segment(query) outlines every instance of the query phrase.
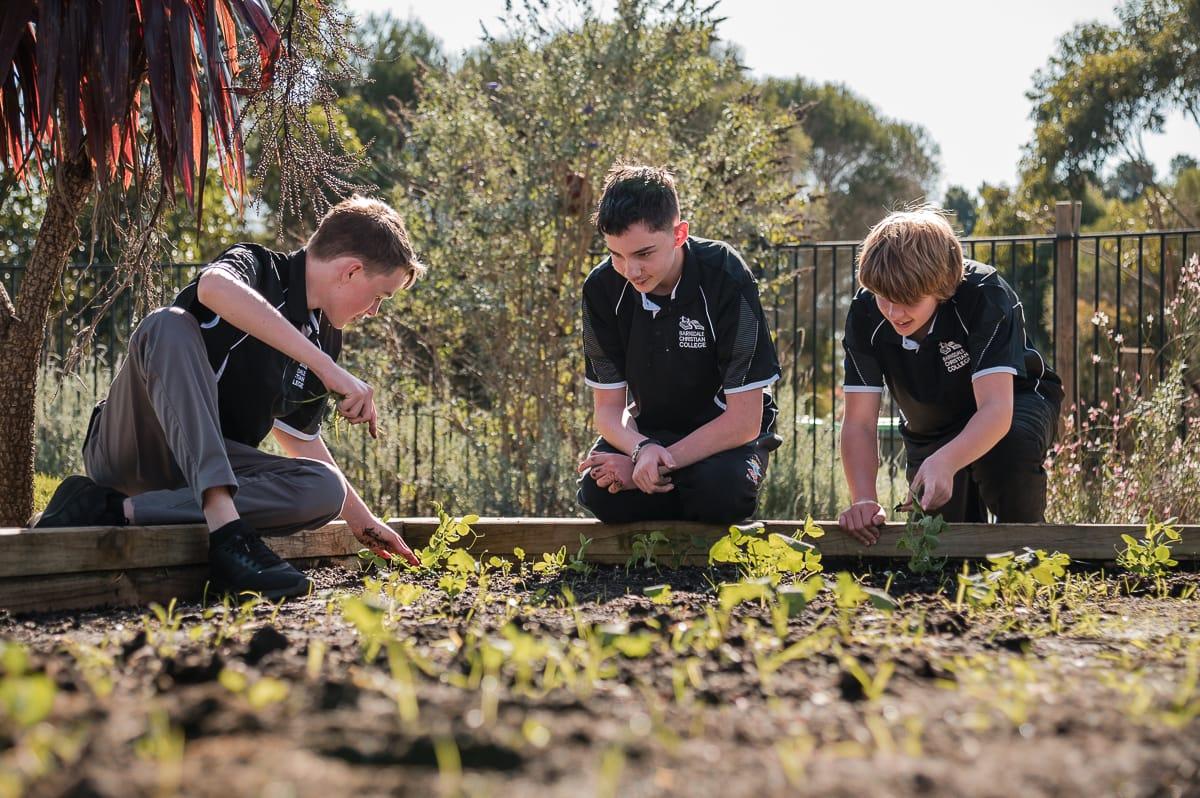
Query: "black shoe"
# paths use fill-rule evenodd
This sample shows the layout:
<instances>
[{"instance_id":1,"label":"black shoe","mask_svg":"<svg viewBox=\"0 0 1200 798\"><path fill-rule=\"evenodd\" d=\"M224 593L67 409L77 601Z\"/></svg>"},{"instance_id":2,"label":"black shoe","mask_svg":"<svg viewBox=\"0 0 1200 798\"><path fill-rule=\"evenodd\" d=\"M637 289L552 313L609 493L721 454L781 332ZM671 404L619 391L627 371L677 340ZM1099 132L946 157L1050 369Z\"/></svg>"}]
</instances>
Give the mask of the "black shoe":
<instances>
[{"instance_id":1,"label":"black shoe","mask_svg":"<svg viewBox=\"0 0 1200 798\"><path fill-rule=\"evenodd\" d=\"M121 526L126 524L123 503L127 497L118 491L99 485L86 476L75 475L66 478L58 487L35 526L39 528L98 526Z\"/></svg>"},{"instance_id":2,"label":"black shoe","mask_svg":"<svg viewBox=\"0 0 1200 798\"><path fill-rule=\"evenodd\" d=\"M308 593L312 583L300 572L273 552L262 540L258 533L242 520L238 519L213 532L209 540L209 556L212 586L218 594L254 591L271 600Z\"/></svg>"}]
</instances>

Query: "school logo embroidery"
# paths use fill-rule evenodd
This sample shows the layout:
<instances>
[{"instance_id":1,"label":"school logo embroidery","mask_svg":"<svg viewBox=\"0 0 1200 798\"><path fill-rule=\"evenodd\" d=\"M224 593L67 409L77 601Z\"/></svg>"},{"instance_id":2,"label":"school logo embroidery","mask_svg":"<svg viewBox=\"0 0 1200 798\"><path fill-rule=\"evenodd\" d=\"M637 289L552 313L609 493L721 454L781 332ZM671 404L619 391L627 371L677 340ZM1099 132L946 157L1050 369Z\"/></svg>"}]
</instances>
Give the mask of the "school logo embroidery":
<instances>
[{"instance_id":1,"label":"school logo embroidery","mask_svg":"<svg viewBox=\"0 0 1200 798\"><path fill-rule=\"evenodd\" d=\"M763 474L762 463L757 455L753 455L746 461L748 468L746 474L748 479L753 485L758 486L762 478Z\"/></svg>"},{"instance_id":2,"label":"school logo embroidery","mask_svg":"<svg viewBox=\"0 0 1200 798\"><path fill-rule=\"evenodd\" d=\"M947 372L953 372L969 364L969 355L958 342L951 341L939 342L939 348Z\"/></svg>"},{"instance_id":3,"label":"school logo embroidery","mask_svg":"<svg viewBox=\"0 0 1200 798\"><path fill-rule=\"evenodd\" d=\"M304 389L308 374L308 367L303 364L298 364L291 383L293 387L302 390Z\"/></svg>"},{"instance_id":4,"label":"school logo embroidery","mask_svg":"<svg viewBox=\"0 0 1200 798\"><path fill-rule=\"evenodd\" d=\"M691 348L696 349L705 348L707 344L704 326L698 321L682 315L679 321L679 348Z\"/></svg>"}]
</instances>

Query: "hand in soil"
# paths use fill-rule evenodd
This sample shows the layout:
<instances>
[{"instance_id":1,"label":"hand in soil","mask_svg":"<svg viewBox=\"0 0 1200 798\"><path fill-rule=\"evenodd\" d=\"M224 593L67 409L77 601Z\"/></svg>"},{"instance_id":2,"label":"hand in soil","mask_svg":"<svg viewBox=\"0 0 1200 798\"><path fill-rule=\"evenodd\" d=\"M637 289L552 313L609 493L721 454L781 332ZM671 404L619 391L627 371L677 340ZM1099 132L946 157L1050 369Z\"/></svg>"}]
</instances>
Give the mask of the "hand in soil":
<instances>
[{"instance_id":1,"label":"hand in soil","mask_svg":"<svg viewBox=\"0 0 1200 798\"><path fill-rule=\"evenodd\" d=\"M398 555L406 560L413 566L419 565L419 561L402 537L381 520L375 518L375 525L368 526L360 530L352 530L355 537L375 554L386 559L391 559L392 555Z\"/></svg>"}]
</instances>

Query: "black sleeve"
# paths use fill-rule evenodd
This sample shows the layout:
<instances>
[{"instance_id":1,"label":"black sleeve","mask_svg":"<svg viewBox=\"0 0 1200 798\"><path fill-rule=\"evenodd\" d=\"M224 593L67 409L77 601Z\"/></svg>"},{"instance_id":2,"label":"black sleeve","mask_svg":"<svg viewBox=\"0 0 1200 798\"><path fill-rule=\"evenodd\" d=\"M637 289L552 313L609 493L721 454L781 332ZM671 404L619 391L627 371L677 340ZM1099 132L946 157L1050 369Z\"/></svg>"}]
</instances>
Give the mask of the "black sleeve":
<instances>
[{"instance_id":1,"label":"black sleeve","mask_svg":"<svg viewBox=\"0 0 1200 798\"><path fill-rule=\"evenodd\" d=\"M598 280L590 279L584 283L582 302L582 329L585 364L585 381L591 388L604 389L622 388L627 385L623 370L625 359L624 348L617 325L616 306L606 300Z\"/></svg>"},{"instance_id":2,"label":"black sleeve","mask_svg":"<svg viewBox=\"0 0 1200 798\"><path fill-rule=\"evenodd\" d=\"M262 264L252 249L244 244L238 244L229 248L214 260L201 267L194 278L179 294L173 302L175 306L187 309L202 325L210 322L217 316L209 308L201 303L197 296L199 278L205 273L211 270L218 270L258 290L267 267Z\"/></svg>"},{"instance_id":3,"label":"black sleeve","mask_svg":"<svg viewBox=\"0 0 1200 798\"><path fill-rule=\"evenodd\" d=\"M718 367L722 375L722 386L726 395L767 387L779 379L781 375L776 351L760 300L756 284L746 269L744 280L736 280L717 306L717 318L713 319ZM731 251L729 257L740 257Z\"/></svg>"},{"instance_id":4,"label":"black sleeve","mask_svg":"<svg viewBox=\"0 0 1200 798\"><path fill-rule=\"evenodd\" d=\"M292 362L284 369L282 409L284 414L276 418L274 425L300 439L313 440L320 436L322 424L330 412L332 401L324 384L303 365ZM341 333L333 328L323 319L319 339L313 341L336 362L340 354Z\"/></svg>"},{"instance_id":5,"label":"black sleeve","mask_svg":"<svg viewBox=\"0 0 1200 798\"><path fill-rule=\"evenodd\" d=\"M843 388L844 392L870 392L881 393L884 385L883 374L868 337L864 336L861 329L865 321L862 300L856 298L851 304L846 321L843 339L844 359L844 375Z\"/></svg>"},{"instance_id":6,"label":"black sleeve","mask_svg":"<svg viewBox=\"0 0 1200 798\"><path fill-rule=\"evenodd\" d=\"M213 270L219 270L252 287L257 288L260 284L265 267L250 248L239 244L231 247L215 259L200 269L200 274Z\"/></svg>"},{"instance_id":7,"label":"black sleeve","mask_svg":"<svg viewBox=\"0 0 1200 798\"><path fill-rule=\"evenodd\" d=\"M1018 300L1007 291L1003 285L987 286L981 293L975 306L963 321L968 331L968 351L971 357L972 379L991 373L1007 373L1017 376L1024 376L1025 366L1025 334L1022 311Z\"/></svg>"}]
</instances>

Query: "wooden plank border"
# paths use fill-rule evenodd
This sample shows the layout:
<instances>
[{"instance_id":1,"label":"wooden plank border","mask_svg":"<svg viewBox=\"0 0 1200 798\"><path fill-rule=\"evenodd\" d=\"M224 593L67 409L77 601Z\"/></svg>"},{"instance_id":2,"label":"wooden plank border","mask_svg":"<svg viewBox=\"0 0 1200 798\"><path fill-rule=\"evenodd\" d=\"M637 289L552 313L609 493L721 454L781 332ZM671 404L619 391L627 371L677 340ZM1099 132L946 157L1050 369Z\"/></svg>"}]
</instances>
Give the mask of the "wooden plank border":
<instances>
[{"instance_id":1,"label":"wooden plank border","mask_svg":"<svg viewBox=\"0 0 1200 798\"><path fill-rule=\"evenodd\" d=\"M207 530L200 526L53 529L0 528L0 609L23 612L147 604L152 601L199 598L207 575ZM517 546L533 559L565 547L571 555L579 549L581 535L590 539L586 559L599 564L623 564L630 558L634 536L662 530L672 542L659 552L665 563L704 565L710 545L727 531L725 526L675 522L605 525L591 519L535 518L482 518L472 527L482 536L471 545L472 552L510 556ZM1142 535L1142 525L952 524L943 536L937 554L953 558L981 558L989 553L1028 547L1062 551L1081 561L1111 561L1122 544L1120 534ZM361 546L342 522L336 522L317 530L265 539L277 553L301 566L332 557L348 563ZM906 558L908 554L895 546L904 525L895 522L886 527L878 544L865 549L837 530L835 522L818 523L827 534L814 542L825 557L875 559ZM389 522L414 546L425 545L438 524L435 518L402 518ZM1183 539L1172 550L1179 561L1200 561L1200 526L1182 526ZM788 534L803 526L802 521L765 521L766 531Z\"/></svg>"}]
</instances>

